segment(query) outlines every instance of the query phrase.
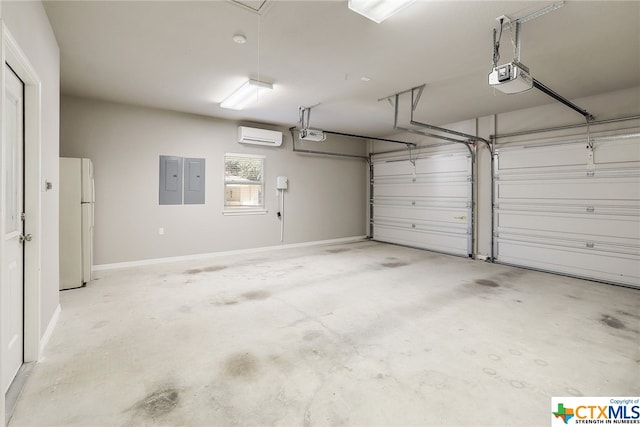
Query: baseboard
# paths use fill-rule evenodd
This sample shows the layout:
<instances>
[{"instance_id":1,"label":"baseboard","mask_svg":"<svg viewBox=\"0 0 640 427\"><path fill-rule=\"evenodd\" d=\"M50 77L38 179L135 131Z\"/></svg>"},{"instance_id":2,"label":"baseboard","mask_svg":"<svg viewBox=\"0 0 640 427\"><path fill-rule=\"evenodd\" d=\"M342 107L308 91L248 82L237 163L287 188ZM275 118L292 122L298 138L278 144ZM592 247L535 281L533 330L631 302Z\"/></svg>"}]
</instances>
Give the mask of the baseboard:
<instances>
[{"instance_id":1,"label":"baseboard","mask_svg":"<svg viewBox=\"0 0 640 427\"><path fill-rule=\"evenodd\" d=\"M38 360L42 359L42 356L44 349L48 343L52 335L56 325L59 319L61 311L61 306L58 304L49 322L45 331L40 340L39 353Z\"/></svg>"},{"instance_id":2,"label":"baseboard","mask_svg":"<svg viewBox=\"0 0 640 427\"><path fill-rule=\"evenodd\" d=\"M159 258L135 261L107 264L94 265L91 271L100 271L134 267L174 262L195 260L212 258L233 255L250 254L269 251L288 249L312 246L317 246L356 242L365 240L367 236L356 236L352 237L324 240L264 247L225 251L163 258Z\"/></svg>"}]
</instances>

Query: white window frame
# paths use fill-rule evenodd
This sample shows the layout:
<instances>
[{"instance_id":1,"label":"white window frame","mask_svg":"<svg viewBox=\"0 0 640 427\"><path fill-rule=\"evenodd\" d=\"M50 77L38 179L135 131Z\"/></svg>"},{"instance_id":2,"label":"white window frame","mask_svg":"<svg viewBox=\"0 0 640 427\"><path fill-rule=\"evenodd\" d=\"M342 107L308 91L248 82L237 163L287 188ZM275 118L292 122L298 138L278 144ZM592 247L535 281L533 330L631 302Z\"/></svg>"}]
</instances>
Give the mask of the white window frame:
<instances>
[{"instance_id":1,"label":"white window frame","mask_svg":"<svg viewBox=\"0 0 640 427\"><path fill-rule=\"evenodd\" d=\"M265 170L266 156L262 155L239 153L225 153L223 161L224 162L223 169L223 215L248 215L267 214L265 197L266 193L265 188ZM260 181L262 198L262 204L259 206L254 205L250 206L234 205L227 205L227 185L226 168L227 160L231 157L254 159L262 159L262 172Z\"/></svg>"}]
</instances>

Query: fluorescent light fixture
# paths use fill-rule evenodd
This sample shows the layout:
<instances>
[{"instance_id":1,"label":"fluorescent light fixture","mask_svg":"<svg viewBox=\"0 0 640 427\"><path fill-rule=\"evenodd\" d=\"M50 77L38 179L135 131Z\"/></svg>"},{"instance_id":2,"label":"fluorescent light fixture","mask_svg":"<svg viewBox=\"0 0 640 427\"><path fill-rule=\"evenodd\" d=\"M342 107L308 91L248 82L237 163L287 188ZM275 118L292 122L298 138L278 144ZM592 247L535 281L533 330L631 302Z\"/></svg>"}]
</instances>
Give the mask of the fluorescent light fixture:
<instances>
[{"instance_id":1,"label":"fluorescent light fixture","mask_svg":"<svg viewBox=\"0 0 640 427\"><path fill-rule=\"evenodd\" d=\"M258 98L258 93L260 89L267 89L272 90L274 86L270 83L262 82L254 79L250 79L235 91L228 97L220 103L220 107L229 109L240 110L244 108L248 104Z\"/></svg>"},{"instance_id":2,"label":"fluorescent light fixture","mask_svg":"<svg viewBox=\"0 0 640 427\"><path fill-rule=\"evenodd\" d=\"M415 0L349 0L348 5L349 9L377 23L380 23L399 11L404 8L415 2Z\"/></svg>"}]
</instances>

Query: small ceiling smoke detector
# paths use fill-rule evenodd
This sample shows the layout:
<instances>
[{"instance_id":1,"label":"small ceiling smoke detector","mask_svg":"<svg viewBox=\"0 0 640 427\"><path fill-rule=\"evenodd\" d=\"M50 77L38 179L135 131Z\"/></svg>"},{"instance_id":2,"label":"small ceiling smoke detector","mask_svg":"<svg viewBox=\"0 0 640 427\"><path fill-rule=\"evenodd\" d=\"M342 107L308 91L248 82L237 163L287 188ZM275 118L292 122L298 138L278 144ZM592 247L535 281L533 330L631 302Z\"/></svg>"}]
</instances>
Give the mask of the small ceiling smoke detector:
<instances>
[{"instance_id":1,"label":"small ceiling smoke detector","mask_svg":"<svg viewBox=\"0 0 640 427\"><path fill-rule=\"evenodd\" d=\"M245 44L247 41L247 37L242 34L234 34L232 38L233 41L238 44Z\"/></svg>"}]
</instances>

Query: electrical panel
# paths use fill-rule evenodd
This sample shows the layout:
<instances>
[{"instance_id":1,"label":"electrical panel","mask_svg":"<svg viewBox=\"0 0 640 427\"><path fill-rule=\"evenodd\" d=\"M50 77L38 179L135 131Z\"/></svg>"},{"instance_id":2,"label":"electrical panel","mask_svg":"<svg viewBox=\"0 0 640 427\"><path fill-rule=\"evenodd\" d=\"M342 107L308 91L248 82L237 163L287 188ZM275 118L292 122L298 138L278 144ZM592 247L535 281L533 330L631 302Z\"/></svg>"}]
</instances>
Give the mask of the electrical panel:
<instances>
[{"instance_id":1,"label":"electrical panel","mask_svg":"<svg viewBox=\"0 0 640 427\"><path fill-rule=\"evenodd\" d=\"M181 157L171 156L161 156L160 157L159 172L159 205L169 205L182 204L183 174L183 162Z\"/></svg>"},{"instance_id":2,"label":"electrical panel","mask_svg":"<svg viewBox=\"0 0 640 427\"><path fill-rule=\"evenodd\" d=\"M205 204L205 158L184 158L184 204Z\"/></svg>"},{"instance_id":3,"label":"electrical panel","mask_svg":"<svg viewBox=\"0 0 640 427\"><path fill-rule=\"evenodd\" d=\"M201 158L184 158L177 156L165 156L161 155L159 169L159 205L166 205L195 204L205 204L205 159Z\"/></svg>"}]
</instances>

